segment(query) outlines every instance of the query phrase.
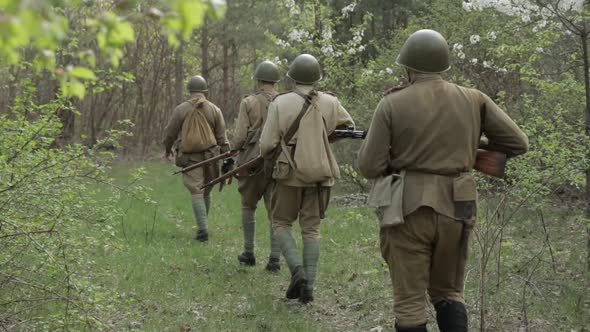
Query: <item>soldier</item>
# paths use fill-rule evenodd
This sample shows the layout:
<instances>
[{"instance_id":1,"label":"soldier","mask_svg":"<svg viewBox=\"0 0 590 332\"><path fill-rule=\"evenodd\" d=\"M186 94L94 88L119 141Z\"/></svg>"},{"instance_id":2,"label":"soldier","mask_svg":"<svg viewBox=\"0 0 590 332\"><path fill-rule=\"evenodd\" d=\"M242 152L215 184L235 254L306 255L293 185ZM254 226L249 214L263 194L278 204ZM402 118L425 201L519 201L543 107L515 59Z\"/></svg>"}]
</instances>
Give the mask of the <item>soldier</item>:
<instances>
[{"instance_id":1,"label":"soldier","mask_svg":"<svg viewBox=\"0 0 590 332\"><path fill-rule=\"evenodd\" d=\"M281 154L274 167L273 177L276 181L272 199L272 224L283 254L291 272L291 282L286 294L288 299L297 299L304 304L313 301L313 289L319 257L320 221L328 204L330 188L334 183L334 179L339 177L338 167L327 140L327 135L331 134L337 127L346 127L355 125L348 113L341 105L337 98L329 94L315 91L313 85L322 78L320 66L316 58L308 54L302 54L295 58L287 74L296 84L294 90L277 96L269 105L268 118L262 132L260 142L261 154L266 157L276 148L282 150ZM304 170L312 162L319 162L326 166L322 169L327 172L318 180L308 180L315 175ZM292 230L292 224L299 219L303 243L303 260L299 255L296 242ZM318 159L314 153L318 147L323 147L324 156ZM303 132L314 133L314 129L319 135L304 135ZM297 132L291 129L293 125L299 126ZM284 136L290 136L289 132L294 132L290 139ZM309 162L300 162L307 158Z\"/></svg>"},{"instance_id":2,"label":"soldier","mask_svg":"<svg viewBox=\"0 0 590 332\"><path fill-rule=\"evenodd\" d=\"M256 81L258 92L243 99L241 103L232 146L241 149L238 158L238 166L256 157L260 152L259 144L260 134L267 117L268 106L273 97L277 95L275 85L280 79L278 67L270 61L264 61L258 65L253 76ZM271 250L269 260L266 266L266 270L273 272L279 271L280 245L273 235L270 211L270 205L272 186L272 179L266 178L262 172L262 168L257 168L242 176L238 177L241 200L242 224L244 243L244 252L238 256L238 261L243 264L253 266L256 262L254 251L255 225L255 213L258 202L263 198L269 221L269 226Z\"/></svg>"},{"instance_id":3,"label":"soldier","mask_svg":"<svg viewBox=\"0 0 590 332\"><path fill-rule=\"evenodd\" d=\"M426 331L426 291L435 308L437 321L440 331L467 331L467 315L463 296L464 275L467 258L467 241L476 217L477 196L475 178L468 172L473 168L482 132L489 140L488 149L505 152L509 157L525 153L528 149L528 138L510 118L487 96L478 90L463 87L443 80L440 74L450 68L448 44L443 36L432 30L419 30L410 36L401 49L396 63L404 67L409 83L405 89L393 89L384 96L376 108L368 134L358 154L358 161L361 174L368 178L375 179L394 173L400 174L396 181L401 181L398 191L389 192L393 197L392 202L400 202L395 209L402 217L402 224L380 228L381 253L389 267L394 293L394 311L397 331L415 332Z\"/></svg>"},{"instance_id":4,"label":"soldier","mask_svg":"<svg viewBox=\"0 0 590 332\"><path fill-rule=\"evenodd\" d=\"M165 159L170 159L174 146L176 166L185 167L196 162L202 161L228 151L230 147L226 137L226 130L223 116L219 108L214 104L207 100L205 94L208 90L207 83L202 76L192 76L188 82L187 87L190 94L189 99L175 108L167 126L165 130L165 137L163 141L165 148ZM219 175L219 163L211 163L211 164L183 173L183 183L192 196L192 206L198 228L195 239L202 242L208 241L208 213L210 206L210 195L211 187L201 191L201 186ZM192 140L198 146L202 144L202 148L193 149L187 148L187 142ZM189 119L195 119L197 127L189 125Z\"/></svg>"}]
</instances>

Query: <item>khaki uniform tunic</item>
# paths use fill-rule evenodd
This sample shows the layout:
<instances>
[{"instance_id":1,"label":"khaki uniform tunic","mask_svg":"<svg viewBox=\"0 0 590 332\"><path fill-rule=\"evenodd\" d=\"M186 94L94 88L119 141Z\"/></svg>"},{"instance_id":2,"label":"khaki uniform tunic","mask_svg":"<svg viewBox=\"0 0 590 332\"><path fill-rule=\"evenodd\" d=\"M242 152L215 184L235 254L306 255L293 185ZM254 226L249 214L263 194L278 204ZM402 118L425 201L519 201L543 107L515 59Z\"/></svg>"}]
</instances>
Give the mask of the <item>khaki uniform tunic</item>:
<instances>
[{"instance_id":1,"label":"khaki uniform tunic","mask_svg":"<svg viewBox=\"0 0 590 332\"><path fill-rule=\"evenodd\" d=\"M237 122L235 129L235 134L231 145L235 148L241 147L244 143L249 132L250 131L263 127L267 117L268 109L261 104L261 98L271 100L278 94L274 88L265 87L256 94L248 96L243 99L240 106Z\"/></svg>"},{"instance_id":2,"label":"khaki uniform tunic","mask_svg":"<svg viewBox=\"0 0 590 332\"><path fill-rule=\"evenodd\" d=\"M292 172L288 178L276 181L272 202L272 216L273 228L277 235L283 229L290 230L294 221L299 217L300 226L304 239L319 239L320 214L320 200L324 200L322 205L326 208L329 195L329 189L319 190L316 183L307 183L300 181ZM263 156L271 152L279 143L299 114L304 103L304 99L295 92L291 92L277 96L269 106L268 118L262 132L260 142L261 152ZM318 107L324 120L327 134L331 134L337 127L346 126L355 126L350 114L342 106L336 97L325 93L318 92ZM299 85L295 87L301 94L308 94L314 88L309 85ZM331 187L335 183L332 177L320 185L324 187ZM297 132L287 144L292 147L297 144Z\"/></svg>"},{"instance_id":3,"label":"khaki uniform tunic","mask_svg":"<svg viewBox=\"0 0 590 332\"><path fill-rule=\"evenodd\" d=\"M227 152L230 148L226 135L226 127L223 115L218 107L207 100L203 112L216 138L217 145L205 151L196 153L187 154L188 159L190 164L208 159L220 153ZM163 142L165 146L166 152L171 152L174 145L178 145L181 133L182 125L186 116L194 107L190 101L186 101L175 108L168 124L165 129L165 137ZM204 184L219 176L219 163L214 163L183 173L183 182L186 188L193 194L201 194L205 192L200 187ZM190 99L206 99L202 93L192 93ZM208 194L211 188L207 188L205 193Z\"/></svg>"},{"instance_id":4,"label":"khaki uniform tunic","mask_svg":"<svg viewBox=\"0 0 590 332\"><path fill-rule=\"evenodd\" d=\"M266 106L269 100L278 94L274 89L265 87L258 94L249 96L245 98L241 102L232 146L236 148L243 146L247 137L249 132L262 128L266 120L268 110ZM271 183L262 173L238 178L239 184L239 191L241 195L242 206L255 211L258 201L264 197L264 202L270 217L270 200L272 188Z\"/></svg>"},{"instance_id":5,"label":"khaki uniform tunic","mask_svg":"<svg viewBox=\"0 0 590 332\"><path fill-rule=\"evenodd\" d=\"M462 87L444 80L437 74L418 74L414 82L409 87L386 95L376 108L368 134L358 154L358 163L361 174L368 178L375 178L395 171L406 170L403 198L403 212L405 223L397 226L382 228L380 237L382 254L389 266L394 292L396 321L401 326L415 326L426 322L425 299L427 290L433 303L446 299L463 302L463 283L466 258L460 247L461 235L465 226L469 232L476 217L462 221L456 212L453 197L454 180L472 169L475 163L476 153L482 132L488 137L491 146L500 149L512 157L528 151L528 139L515 123L487 96L478 90ZM477 200L476 190L474 186L472 192L467 194Z\"/></svg>"}]
</instances>

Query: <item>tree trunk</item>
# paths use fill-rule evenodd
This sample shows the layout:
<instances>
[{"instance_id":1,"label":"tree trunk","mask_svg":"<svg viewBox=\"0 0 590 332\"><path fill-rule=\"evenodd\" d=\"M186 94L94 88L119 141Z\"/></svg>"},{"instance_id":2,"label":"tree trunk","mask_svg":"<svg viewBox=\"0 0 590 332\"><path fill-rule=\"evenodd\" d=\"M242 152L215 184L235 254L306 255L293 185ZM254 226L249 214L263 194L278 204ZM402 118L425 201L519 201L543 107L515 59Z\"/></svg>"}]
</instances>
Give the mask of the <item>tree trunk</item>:
<instances>
[{"instance_id":1,"label":"tree trunk","mask_svg":"<svg viewBox=\"0 0 590 332\"><path fill-rule=\"evenodd\" d=\"M588 51L588 32L585 26L581 36L580 34L582 45L584 74L585 96L585 130L586 134L590 139L590 65L590 61ZM590 167L587 167L586 172L586 219L590 221ZM590 226L587 226L587 270L590 271ZM590 160L590 154L589 152L586 159Z\"/></svg>"},{"instance_id":2,"label":"tree trunk","mask_svg":"<svg viewBox=\"0 0 590 332\"><path fill-rule=\"evenodd\" d=\"M223 34L224 38L223 43L223 52L222 50L223 56L222 72L223 82L223 90L222 94L223 98L222 103L222 110L223 114L227 116L227 111L229 96L229 47L230 39L227 35L227 22L224 22L223 27Z\"/></svg>"},{"instance_id":3,"label":"tree trunk","mask_svg":"<svg viewBox=\"0 0 590 332\"><path fill-rule=\"evenodd\" d=\"M319 0L316 0L313 5L314 15L314 17L315 33L313 37L315 46L318 47L320 46L322 36L322 32L321 11L321 5Z\"/></svg>"},{"instance_id":4,"label":"tree trunk","mask_svg":"<svg viewBox=\"0 0 590 332\"><path fill-rule=\"evenodd\" d=\"M175 103L180 104L183 100L183 90L184 92L183 85L184 80L183 65L184 65L183 60L183 56L185 43L183 39L180 43L180 45L176 51L175 58Z\"/></svg>"},{"instance_id":5,"label":"tree trunk","mask_svg":"<svg viewBox=\"0 0 590 332\"><path fill-rule=\"evenodd\" d=\"M232 90L231 103L227 113L226 123L231 124L235 114L239 106L241 92L240 89L239 74L239 65L240 67L239 58L239 51L235 40L232 40L231 47L231 84Z\"/></svg>"},{"instance_id":6,"label":"tree trunk","mask_svg":"<svg viewBox=\"0 0 590 332\"><path fill-rule=\"evenodd\" d=\"M391 5L387 4L388 5L384 5L382 15L382 34L385 35L390 31L392 25L393 15L393 9Z\"/></svg>"},{"instance_id":7,"label":"tree trunk","mask_svg":"<svg viewBox=\"0 0 590 332\"><path fill-rule=\"evenodd\" d=\"M209 20L205 14L204 21L201 30L201 40L200 44L201 50L201 74L208 82L209 78L209 57L208 55L209 43L208 26Z\"/></svg>"}]
</instances>

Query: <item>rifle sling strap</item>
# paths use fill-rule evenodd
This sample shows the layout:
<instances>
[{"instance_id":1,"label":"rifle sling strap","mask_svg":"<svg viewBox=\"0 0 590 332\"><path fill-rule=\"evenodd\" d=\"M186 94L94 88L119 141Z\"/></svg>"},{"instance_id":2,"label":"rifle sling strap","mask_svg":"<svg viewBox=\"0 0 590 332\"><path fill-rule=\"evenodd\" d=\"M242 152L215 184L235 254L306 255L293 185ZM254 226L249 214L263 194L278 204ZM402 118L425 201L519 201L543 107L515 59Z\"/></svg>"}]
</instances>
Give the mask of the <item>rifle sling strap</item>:
<instances>
[{"instance_id":1,"label":"rifle sling strap","mask_svg":"<svg viewBox=\"0 0 590 332\"><path fill-rule=\"evenodd\" d=\"M283 140L287 145L297 131L301 120L308 108L311 103L312 95L316 95L314 90L310 91L310 93L306 95L298 91L294 90L294 92L301 96L305 100L301 110L295 120L289 128L283 137Z\"/></svg>"}]
</instances>

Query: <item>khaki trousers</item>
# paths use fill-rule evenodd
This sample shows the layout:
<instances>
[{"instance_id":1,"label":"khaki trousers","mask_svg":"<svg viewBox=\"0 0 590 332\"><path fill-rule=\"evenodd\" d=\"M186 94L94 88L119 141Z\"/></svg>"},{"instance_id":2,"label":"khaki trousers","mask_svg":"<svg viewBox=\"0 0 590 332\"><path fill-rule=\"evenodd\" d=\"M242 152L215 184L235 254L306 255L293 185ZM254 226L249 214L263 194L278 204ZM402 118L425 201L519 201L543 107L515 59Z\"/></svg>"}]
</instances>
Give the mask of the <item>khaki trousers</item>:
<instances>
[{"instance_id":1,"label":"khaki trousers","mask_svg":"<svg viewBox=\"0 0 590 332\"><path fill-rule=\"evenodd\" d=\"M262 174L261 174L238 178L239 184L238 189L241 195L241 200L242 206L252 210L255 210L260 199L264 199L264 203L269 215L269 220L271 210L270 206L273 187L273 181L269 180Z\"/></svg>"},{"instance_id":2,"label":"khaki trousers","mask_svg":"<svg viewBox=\"0 0 590 332\"><path fill-rule=\"evenodd\" d=\"M464 303L463 293L466 259L461 248L461 238L463 230L463 223L437 213L429 207L422 207L405 217L405 224L380 229L380 241L382 255L389 267L394 293L394 311L397 325L407 327L415 326L426 323L426 293L427 291L433 304L446 299Z\"/></svg>"},{"instance_id":3,"label":"khaki trousers","mask_svg":"<svg viewBox=\"0 0 590 332\"><path fill-rule=\"evenodd\" d=\"M321 198L317 187L299 187L289 186L276 182L272 198L272 218L273 230L276 234L280 234L284 230L290 231L294 222L299 218L299 221L303 240L319 240L320 236L320 198L326 202L324 206L327 207L327 198L329 195L330 188L323 188Z\"/></svg>"},{"instance_id":4,"label":"khaki trousers","mask_svg":"<svg viewBox=\"0 0 590 332\"><path fill-rule=\"evenodd\" d=\"M192 170L188 172L183 173L183 183L192 195L199 194L208 194L211 190L211 186L205 190L200 189L201 186L219 176L219 162L215 162ZM191 154L189 165L211 158L217 154L208 151L204 151L206 152Z\"/></svg>"}]
</instances>

